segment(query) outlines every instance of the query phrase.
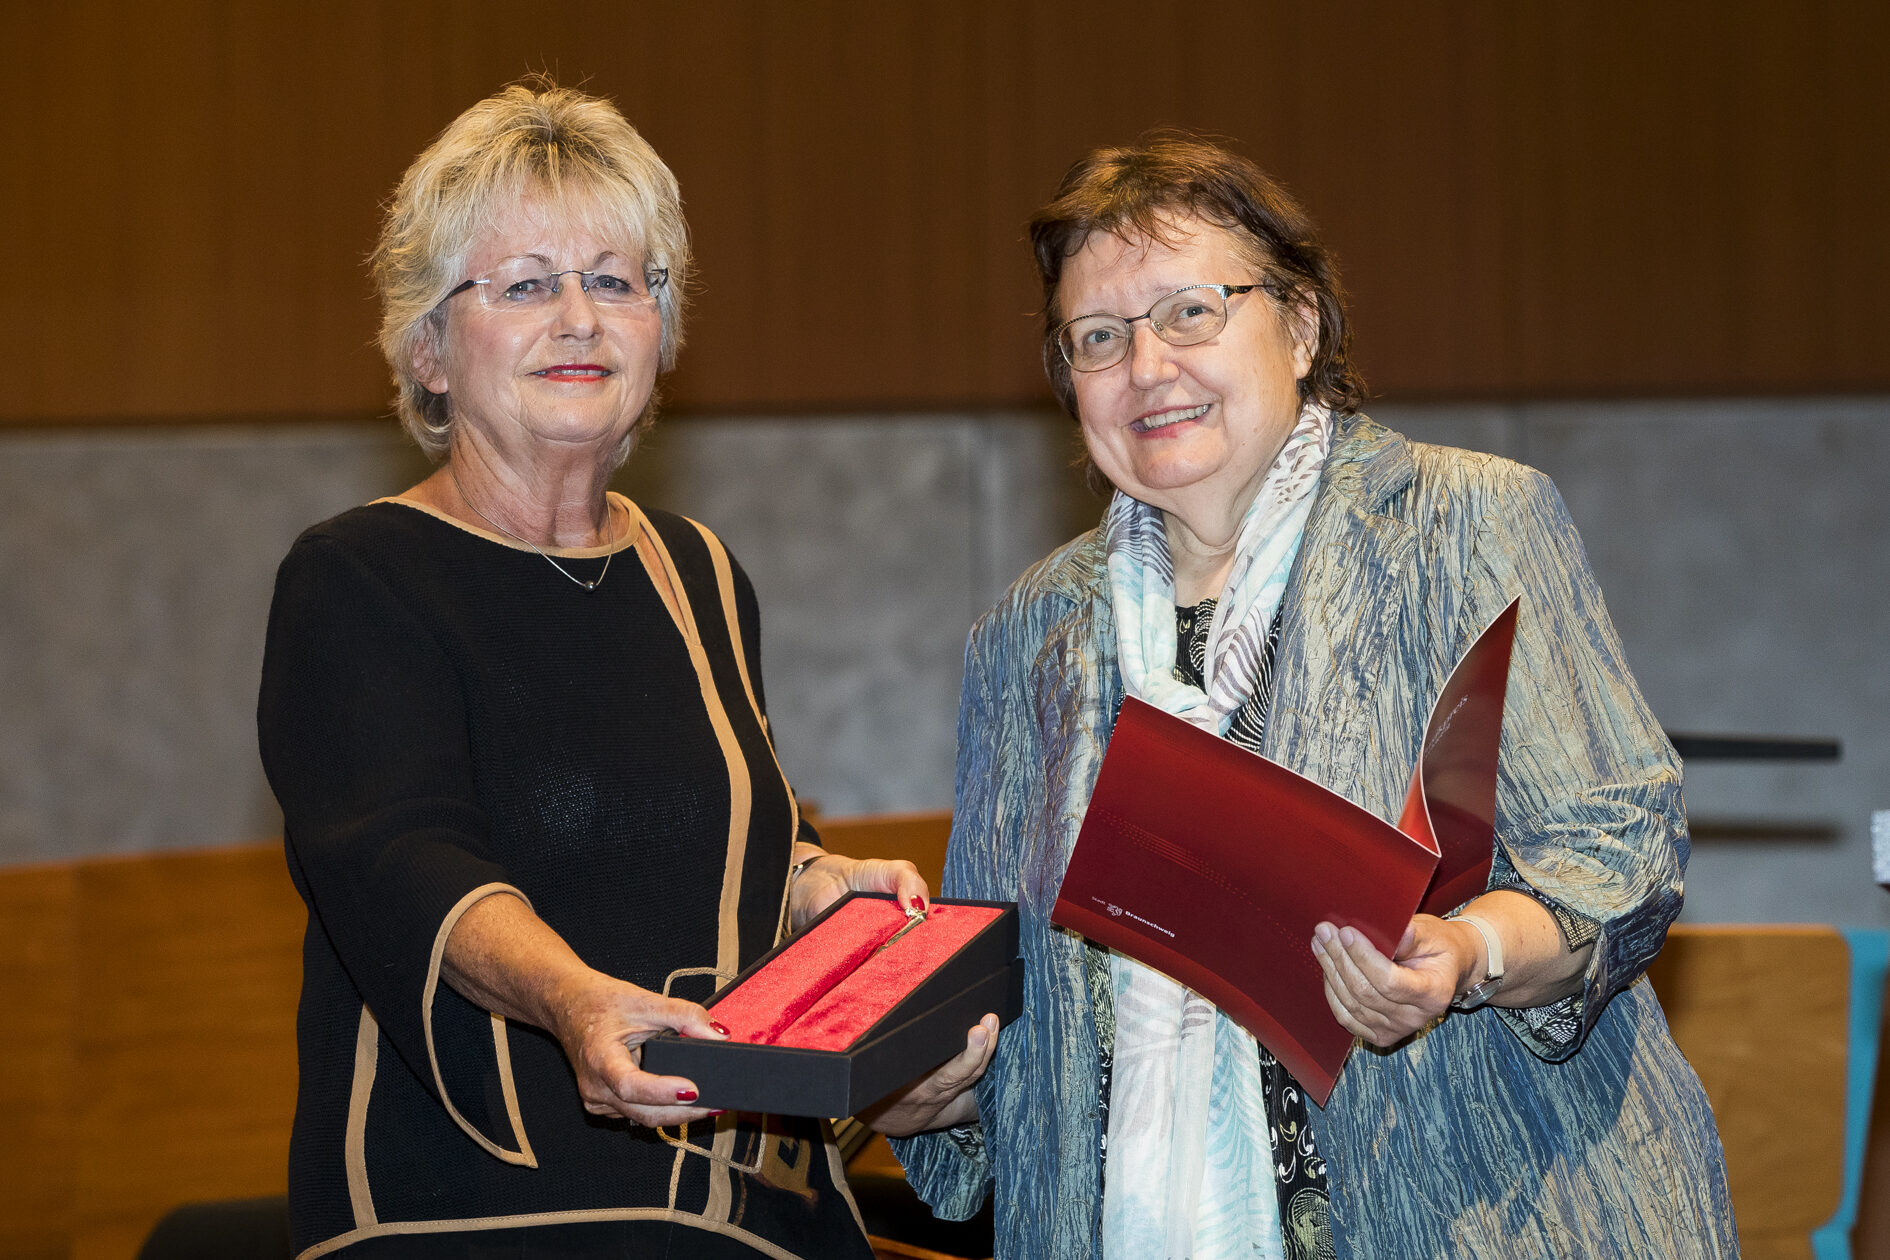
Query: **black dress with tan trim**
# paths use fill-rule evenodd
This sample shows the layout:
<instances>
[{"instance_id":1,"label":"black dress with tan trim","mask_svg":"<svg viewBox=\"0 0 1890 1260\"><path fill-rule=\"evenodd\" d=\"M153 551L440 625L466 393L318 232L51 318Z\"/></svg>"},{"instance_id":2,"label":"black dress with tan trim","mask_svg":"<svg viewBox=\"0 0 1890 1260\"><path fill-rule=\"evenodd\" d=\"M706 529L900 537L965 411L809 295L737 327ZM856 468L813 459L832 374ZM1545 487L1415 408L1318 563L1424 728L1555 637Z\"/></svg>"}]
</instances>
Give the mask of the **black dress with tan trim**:
<instances>
[{"instance_id":1,"label":"black dress with tan trim","mask_svg":"<svg viewBox=\"0 0 1890 1260\"><path fill-rule=\"evenodd\" d=\"M310 910L298 1031L301 1077L289 1168L296 1253L309 1258L373 1239L502 1229L521 1241L596 1220L653 1240L740 1242L769 1257L870 1255L831 1142L809 1122L731 1116L665 1134L587 1115L556 1039L482 1010L439 980L442 946L456 919L486 894L517 893L592 967L650 989L698 999L775 943L798 810L772 750L760 681L757 603L745 576L710 532L679 516L654 511L595 591L561 578L540 556L398 500L357 508L304 533L280 567L269 628L259 711L262 758L284 814L288 867ZM603 566L603 551L559 560L584 579ZM665 572L682 612L668 610L650 574Z\"/></svg>"}]
</instances>

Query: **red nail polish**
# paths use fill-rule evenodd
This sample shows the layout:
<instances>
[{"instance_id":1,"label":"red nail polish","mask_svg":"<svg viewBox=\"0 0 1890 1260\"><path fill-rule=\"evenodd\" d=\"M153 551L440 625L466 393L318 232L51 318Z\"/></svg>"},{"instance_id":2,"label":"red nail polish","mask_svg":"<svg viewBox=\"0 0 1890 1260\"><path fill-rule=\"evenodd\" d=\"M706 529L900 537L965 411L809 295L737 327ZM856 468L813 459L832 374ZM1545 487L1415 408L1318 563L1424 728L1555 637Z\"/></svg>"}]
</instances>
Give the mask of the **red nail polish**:
<instances>
[{"instance_id":1,"label":"red nail polish","mask_svg":"<svg viewBox=\"0 0 1890 1260\"><path fill-rule=\"evenodd\" d=\"M698 1090L693 1089L679 1089L676 1093L677 1101L686 1103L696 1101L699 1096Z\"/></svg>"},{"instance_id":2,"label":"red nail polish","mask_svg":"<svg viewBox=\"0 0 1890 1260\"><path fill-rule=\"evenodd\" d=\"M719 1022L711 1020L710 1026L715 1032L725 1037L732 1036L729 1029Z\"/></svg>"}]
</instances>

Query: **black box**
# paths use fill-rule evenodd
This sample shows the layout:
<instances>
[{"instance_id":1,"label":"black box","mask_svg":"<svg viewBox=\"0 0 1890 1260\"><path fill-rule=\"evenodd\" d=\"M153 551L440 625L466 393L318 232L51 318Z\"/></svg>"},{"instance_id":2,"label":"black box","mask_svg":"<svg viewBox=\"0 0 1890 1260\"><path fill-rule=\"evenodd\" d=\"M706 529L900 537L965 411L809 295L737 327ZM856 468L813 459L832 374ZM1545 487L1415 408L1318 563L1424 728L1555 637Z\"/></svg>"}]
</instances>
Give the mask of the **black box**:
<instances>
[{"instance_id":1,"label":"black box","mask_svg":"<svg viewBox=\"0 0 1890 1260\"><path fill-rule=\"evenodd\" d=\"M690 1078L698 1088L701 1107L794 1116L839 1117L854 1115L964 1050L965 1033L986 1013L996 1012L1004 1025L1021 1013L1023 968L1015 903L934 898L936 904L996 907L1004 912L937 967L915 989L843 1051L693 1039L666 1032L642 1044L641 1065L646 1072ZM794 942L790 940L756 961L704 1003L710 1008ZM803 937L853 897L893 900L890 894L848 893L798 935Z\"/></svg>"}]
</instances>

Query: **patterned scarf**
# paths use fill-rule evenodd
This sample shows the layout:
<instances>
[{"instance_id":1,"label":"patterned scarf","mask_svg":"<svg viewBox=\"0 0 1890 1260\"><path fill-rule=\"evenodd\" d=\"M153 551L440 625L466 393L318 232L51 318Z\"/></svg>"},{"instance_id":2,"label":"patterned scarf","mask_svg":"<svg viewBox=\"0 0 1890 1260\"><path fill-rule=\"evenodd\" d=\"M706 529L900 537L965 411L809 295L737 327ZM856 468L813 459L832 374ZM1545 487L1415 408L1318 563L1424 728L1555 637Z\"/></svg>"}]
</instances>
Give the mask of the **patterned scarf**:
<instances>
[{"instance_id":1,"label":"patterned scarf","mask_svg":"<svg viewBox=\"0 0 1890 1260\"><path fill-rule=\"evenodd\" d=\"M1117 1020L1103 1205L1103 1241L1106 1260L1151 1257L1200 1260L1278 1260L1283 1251L1258 1047L1252 1037L1204 999L1155 970L1113 953L1111 971ZM1222 590L1207 648L1204 691L1177 679L1174 568L1161 511L1117 492L1105 520L1106 564L1116 625L1119 668L1127 693L1220 735L1257 685L1270 624L1284 593L1331 442L1333 419L1328 410L1308 403L1250 506L1237 535L1234 565Z\"/></svg>"}]
</instances>

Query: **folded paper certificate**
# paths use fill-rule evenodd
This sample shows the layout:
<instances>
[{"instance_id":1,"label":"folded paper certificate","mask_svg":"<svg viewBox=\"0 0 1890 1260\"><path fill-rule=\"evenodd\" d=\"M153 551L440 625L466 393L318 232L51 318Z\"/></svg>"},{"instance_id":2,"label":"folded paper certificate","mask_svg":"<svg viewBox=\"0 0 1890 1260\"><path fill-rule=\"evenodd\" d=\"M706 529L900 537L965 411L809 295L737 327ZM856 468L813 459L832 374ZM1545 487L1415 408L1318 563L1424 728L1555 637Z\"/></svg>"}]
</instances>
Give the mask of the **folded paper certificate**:
<instances>
[{"instance_id":1,"label":"folded paper certificate","mask_svg":"<svg viewBox=\"0 0 1890 1260\"><path fill-rule=\"evenodd\" d=\"M1330 1012L1311 942L1316 923L1352 926L1390 956L1415 912L1442 914L1485 889L1492 857L1498 746L1517 606L1513 601L1479 636L1451 674L1433 708L1397 828L1309 779L1131 697L1123 705L1052 915L1054 922L1160 970L1209 999L1256 1036L1323 1106L1354 1041Z\"/></svg>"}]
</instances>

